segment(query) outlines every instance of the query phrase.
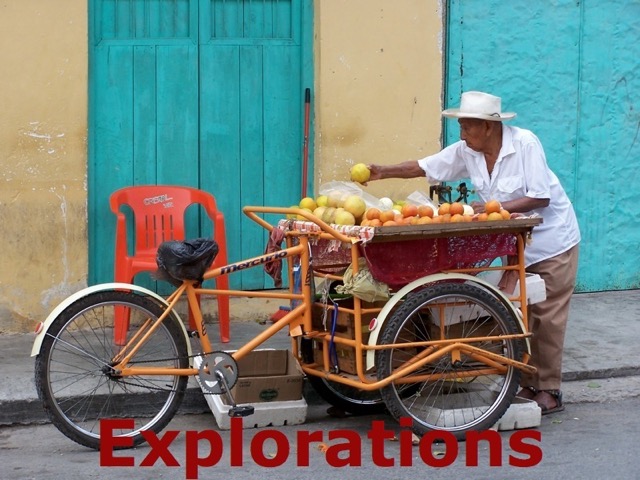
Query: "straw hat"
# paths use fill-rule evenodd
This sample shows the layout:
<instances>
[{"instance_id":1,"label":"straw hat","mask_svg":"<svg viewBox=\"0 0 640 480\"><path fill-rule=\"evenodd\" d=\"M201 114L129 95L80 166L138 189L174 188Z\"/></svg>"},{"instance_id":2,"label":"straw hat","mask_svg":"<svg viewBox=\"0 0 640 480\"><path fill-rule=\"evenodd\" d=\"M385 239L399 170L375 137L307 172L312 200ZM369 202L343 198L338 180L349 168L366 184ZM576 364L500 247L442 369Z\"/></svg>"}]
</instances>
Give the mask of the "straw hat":
<instances>
[{"instance_id":1,"label":"straw hat","mask_svg":"<svg viewBox=\"0 0 640 480\"><path fill-rule=\"evenodd\" d=\"M501 112L501 99L502 98L478 91L463 92L461 96L460 108L447 109L442 112L443 116L451 118L473 118L491 121L501 121L513 119L517 113L509 112Z\"/></svg>"}]
</instances>

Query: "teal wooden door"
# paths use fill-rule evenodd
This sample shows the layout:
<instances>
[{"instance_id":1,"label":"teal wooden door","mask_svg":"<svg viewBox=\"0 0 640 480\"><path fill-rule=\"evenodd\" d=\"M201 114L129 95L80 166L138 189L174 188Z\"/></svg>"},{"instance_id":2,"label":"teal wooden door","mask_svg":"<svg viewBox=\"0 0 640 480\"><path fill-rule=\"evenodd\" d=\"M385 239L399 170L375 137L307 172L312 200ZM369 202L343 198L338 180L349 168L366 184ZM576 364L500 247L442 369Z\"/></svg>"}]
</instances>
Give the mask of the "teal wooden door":
<instances>
[{"instance_id":1,"label":"teal wooden door","mask_svg":"<svg viewBox=\"0 0 640 480\"><path fill-rule=\"evenodd\" d=\"M640 210L634 207L636 192L630 186L640 169L640 144L637 140L640 121L640 98L634 94L640 87L640 65L637 61L637 20L640 16L640 3L621 0L602 2L579 2L568 0L545 2L488 0L481 2L450 0L448 5L445 107L458 106L461 91L480 90L491 92L502 97L504 110L517 111L518 117L510 123L535 131L545 147L548 163L559 177L575 207L582 234L577 290L582 292L640 288L640 255L637 225L640 220ZM446 144L459 139L457 122L446 121Z\"/></svg>"},{"instance_id":2,"label":"teal wooden door","mask_svg":"<svg viewBox=\"0 0 640 480\"><path fill-rule=\"evenodd\" d=\"M89 225L90 283L111 281L113 277L114 218L108 207L108 197L114 190L128 185L168 183L195 187L212 192L226 216L229 257L231 261L263 253L267 233L242 218L241 207L249 204L286 206L299 201L302 137L302 93L311 80L311 0L95 0L90 2ZM232 288L256 289L272 287L272 281L258 269L231 275ZM209 226L197 212L193 212L193 226L189 236L207 235ZM140 284L153 285L149 279L141 278Z\"/></svg>"}]
</instances>

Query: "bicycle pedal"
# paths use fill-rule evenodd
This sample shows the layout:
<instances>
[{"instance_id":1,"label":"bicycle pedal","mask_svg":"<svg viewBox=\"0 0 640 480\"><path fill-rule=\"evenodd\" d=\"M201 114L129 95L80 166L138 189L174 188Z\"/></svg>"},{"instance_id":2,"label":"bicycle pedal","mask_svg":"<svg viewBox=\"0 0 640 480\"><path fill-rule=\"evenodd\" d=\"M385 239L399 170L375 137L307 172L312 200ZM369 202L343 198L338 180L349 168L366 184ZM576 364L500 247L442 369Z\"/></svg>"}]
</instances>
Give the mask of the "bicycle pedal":
<instances>
[{"instance_id":1,"label":"bicycle pedal","mask_svg":"<svg viewBox=\"0 0 640 480\"><path fill-rule=\"evenodd\" d=\"M230 408L228 413L230 417L244 417L249 416L254 414L255 410L254 406L248 405L244 405L242 406L235 406Z\"/></svg>"}]
</instances>

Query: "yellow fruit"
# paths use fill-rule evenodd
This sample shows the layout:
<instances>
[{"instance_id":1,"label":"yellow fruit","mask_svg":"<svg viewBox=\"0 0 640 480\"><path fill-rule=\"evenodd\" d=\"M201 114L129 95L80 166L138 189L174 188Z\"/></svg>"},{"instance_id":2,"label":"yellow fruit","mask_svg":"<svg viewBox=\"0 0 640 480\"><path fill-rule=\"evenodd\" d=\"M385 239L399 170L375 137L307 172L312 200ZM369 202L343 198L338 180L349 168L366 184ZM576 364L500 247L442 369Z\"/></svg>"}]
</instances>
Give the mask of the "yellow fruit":
<instances>
[{"instance_id":1,"label":"yellow fruit","mask_svg":"<svg viewBox=\"0 0 640 480\"><path fill-rule=\"evenodd\" d=\"M352 181L360 183L366 183L370 178L370 170L366 165L362 163L358 163L351 167L350 172L350 176Z\"/></svg>"},{"instance_id":2,"label":"yellow fruit","mask_svg":"<svg viewBox=\"0 0 640 480\"><path fill-rule=\"evenodd\" d=\"M343 208L348 211L357 219L362 217L366 210L366 204L364 200L358 195L353 195L348 196L344 203Z\"/></svg>"},{"instance_id":3,"label":"yellow fruit","mask_svg":"<svg viewBox=\"0 0 640 480\"><path fill-rule=\"evenodd\" d=\"M318 217L318 218L322 219L322 216L327 208L326 206L318 206L313 212L314 216Z\"/></svg>"},{"instance_id":4,"label":"yellow fruit","mask_svg":"<svg viewBox=\"0 0 640 480\"><path fill-rule=\"evenodd\" d=\"M323 214L321 218L325 223L333 223L335 219L336 212L336 208L334 207L327 207Z\"/></svg>"},{"instance_id":5,"label":"yellow fruit","mask_svg":"<svg viewBox=\"0 0 640 480\"><path fill-rule=\"evenodd\" d=\"M355 225L356 221L354 215L350 212L346 210L341 211L336 213L335 220L334 224L343 225Z\"/></svg>"},{"instance_id":6,"label":"yellow fruit","mask_svg":"<svg viewBox=\"0 0 640 480\"><path fill-rule=\"evenodd\" d=\"M502 215L498 212L492 212L488 214L487 219L488 220L490 221L503 220L503 219Z\"/></svg>"},{"instance_id":7,"label":"yellow fruit","mask_svg":"<svg viewBox=\"0 0 640 480\"><path fill-rule=\"evenodd\" d=\"M330 207L337 208L341 195L339 192L332 192L332 193L328 195L327 206Z\"/></svg>"},{"instance_id":8,"label":"yellow fruit","mask_svg":"<svg viewBox=\"0 0 640 480\"><path fill-rule=\"evenodd\" d=\"M316 200L310 197L304 197L299 203L299 208L308 209L311 211L315 210L317 207Z\"/></svg>"},{"instance_id":9,"label":"yellow fruit","mask_svg":"<svg viewBox=\"0 0 640 480\"><path fill-rule=\"evenodd\" d=\"M510 218L510 212L509 212L506 210L503 209L499 212L504 220L509 220Z\"/></svg>"},{"instance_id":10,"label":"yellow fruit","mask_svg":"<svg viewBox=\"0 0 640 480\"><path fill-rule=\"evenodd\" d=\"M326 195L321 195L317 197L316 202L317 206L319 207L328 206L328 196Z\"/></svg>"}]
</instances>

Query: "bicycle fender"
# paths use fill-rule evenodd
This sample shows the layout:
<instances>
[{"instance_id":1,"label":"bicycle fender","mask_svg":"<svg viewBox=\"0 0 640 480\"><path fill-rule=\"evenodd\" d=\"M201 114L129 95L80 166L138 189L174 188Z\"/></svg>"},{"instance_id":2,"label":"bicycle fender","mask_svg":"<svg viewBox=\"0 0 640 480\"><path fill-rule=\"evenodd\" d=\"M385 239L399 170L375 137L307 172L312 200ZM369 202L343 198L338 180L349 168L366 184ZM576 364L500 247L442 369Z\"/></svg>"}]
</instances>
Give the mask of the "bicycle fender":
<instances>
[{"instance_id":1,"label":"bicycle fender","mask_svg":"<svg viewBox=\"0 0 640 480\"><path fill-rule=\"evenodd\" d=\"M43 323L43 326L35 338L31 353L31 357L38 355L41 349L42 343L48 330L53 322L64 310L77 301L91 294L102 291L121 290L132 290L153 297L164 305L168 306L166 300L151 290L131 284L121 283L104 283L85 288L75 293L68 297L55 307ZM187 340L187 346L190 357L191 355L191 344L183 321L180 319L180 325L184 335ZM173 311L179 316L177 312Z\"/></svg>"},{"instance_id":2,"label":"bicycle fender","mask_svg":"<svg viewBox=\"0 0 640 480\"><path fill-rule=\"evenodd\" d=\"M474 276L460 273L440 273L423 277L412 282L406 285L393 295L378 314L374 327L370 332L368 345L373 346L377 345L377 339L390 312L396 304L414 290L428 283L450 280L463 280L478 284L488 290L496 296L514 316L517 320L517 325L521 333L527 333L524 326L520 309L516 307L502 291L494 285L484 280ZM375 350L367 350L366 357L366 366L365 371L368 371L374 367L375 354ZM531 354L529 338L525 338L527 354Z\"/></svg>"}]
</instances>

